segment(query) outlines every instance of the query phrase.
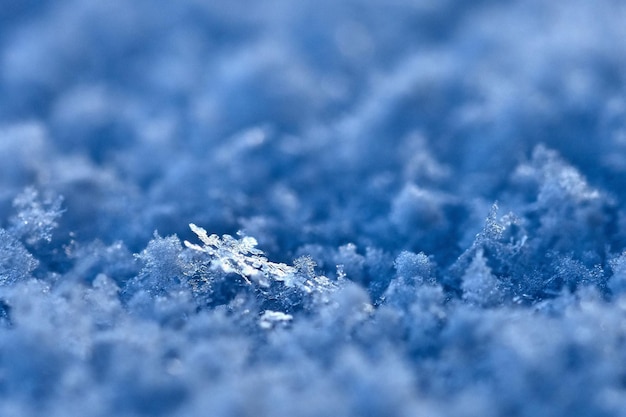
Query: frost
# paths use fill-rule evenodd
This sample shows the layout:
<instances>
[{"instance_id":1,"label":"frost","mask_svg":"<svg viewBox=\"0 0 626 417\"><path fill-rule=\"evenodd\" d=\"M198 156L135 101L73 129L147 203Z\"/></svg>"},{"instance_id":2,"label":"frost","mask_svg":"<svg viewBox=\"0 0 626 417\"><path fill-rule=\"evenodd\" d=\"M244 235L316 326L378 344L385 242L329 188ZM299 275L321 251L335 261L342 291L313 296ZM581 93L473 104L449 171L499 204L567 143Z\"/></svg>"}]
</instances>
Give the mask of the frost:
<instances>
[{"instance_id":1,"label":"frost","mask_svg":"<svg viewBox=\"0 0 626 417\"><path fill-rule=\"evenodd\" d=\"M471 263L465 272L462 281L463 298L470 303L483 307L492 307L500 305L503 300L501 285L497 279L492 275L491 270L488 266L482 250L478 250Z\"/></svg>"},{"instance_id":2,"label":"frost","mask_svg":"<svg viewBox=\"0 0 626 417\"><path fill-rule=\"evenodd\" d=\"M286 264L270 262L256 246L257 242L254 238L245 236L241 239L236 239L229 235L225 235L220 239L215 233L209 236L205 230L193 224L189 224L192 230L202 242L203 246L196 245L185 241L185 246L196 251L207 253L225 273L236 273L249 283L253 281L262 286L269 286L271 281L288 282L290 276L296 272L295 268Z\"/></svg>"},{"instance_id":3,"label":"frost","mask_svg":"<svg viewBox=\"0 0 626 417\"><path fill-rule=\"evenodd\" d=\"M0 287L17 283L28 278L33 270L37 267L39 263L16 238L3 229L0 229Z\"/></svg>"},{"instance_id":4,"label":"frost","mask_svg":"<svg viewBox=\"0 0 626 417\"><path fill-rule=\"evenodd\" d=\"M294 266L298 272L308 279L311 279L315 277L315 268L317 265L313 259L308 255L297 258L294 262Z\"/></svg>"},{"instance_id":5,"label":"frost","mask_svg":"<svg viewBox=\"0 0 626 417\"><path fill-rule=\"evenodd\" d=\"M58 225L58 221L63 211L61 205L63 200L60 196L54 199L50 198L40 198L38 191L31 187L28 187L18 196L13 200L13 206L18 212L11 220L11 227L10 231L15 235L25 240L26 244L33 245L42 241L50 242L52 239L52 233Z\"/></svg>"},{"instance_id":6,"label":"frost","mask_svg":"<svg viewBox=\"0 0 626 417\"><path fill-rule=\"evenodd\" d=\"M0 9L0 416L191 417L200 416L434 416L488 417L529 416L625 416L626 394L626 41L626 8L621 0L507 1L505 7L494 1L329 0L213 1L87 0L5 0Z\"/></svg>"},{"instance_id":7,"label":"frost","mask_svg":"<svg viewBox=\"0 0 626 417\"><path fill-rule=\"evenodd\" d=\"M181 257L182 248L179 240L176 236L162 237L155 233L154 237L148 244L147 248L135 257L144 265L135 280L130 281L126 289L127 294L142 288L147 288L149 293L153 295L161 295L180 290L182 284L185 280L185 276L186 270L184 262Z\"/></svg>"},{"instance_id":8,"label":"frost","mask_svg":"<svg viewBox=\"0 0 626 417\"><path fill-rule=\"evenodd\" d=\"M551 204L553 199L562 199L562 197L570 198L579 203L585 201L598 200L602 195L588 185L585 178L573 167L561 161L557 153L542 146L538 146L534 151L532 161L533 169L539 171L534 175L539 175L541 182L541 186L538 198L539 204Z\"/></svg>"},{"instance_id":9,"label":"frost","mask_svg":"<svg viewBox=\"0 0 626 417\"><path fill-rule=\"evenodd\" d=\"M420 285L428 283L431 284L435 281L433 262L422 251L418 254L406 251L402 251L395 260L395 265L398 277L405 279L407 283L411 281L415 285Z\"/></svg>"}]
</instances>

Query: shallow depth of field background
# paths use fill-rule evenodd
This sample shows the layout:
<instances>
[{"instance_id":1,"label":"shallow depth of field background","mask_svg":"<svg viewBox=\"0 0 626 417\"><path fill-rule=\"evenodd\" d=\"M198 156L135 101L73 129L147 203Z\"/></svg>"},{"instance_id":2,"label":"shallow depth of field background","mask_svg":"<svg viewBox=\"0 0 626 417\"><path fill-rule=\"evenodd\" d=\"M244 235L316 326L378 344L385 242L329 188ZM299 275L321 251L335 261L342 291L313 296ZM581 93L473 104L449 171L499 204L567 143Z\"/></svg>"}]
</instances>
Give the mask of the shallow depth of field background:
<instances>
[{"instance_id":1,"label":"shallow depth of field background","mask_svg":"<svg viewBox=\"0 0 626 417\"><path fill-rule=\"evenodd\" d=\"M329 416L625 416L626 407L626 3L618 0L440 1L379 0L251 1L5 0L0 8L0 416ZM196 235L190 222L217 236Z\"/></svg>"}]
</instances>

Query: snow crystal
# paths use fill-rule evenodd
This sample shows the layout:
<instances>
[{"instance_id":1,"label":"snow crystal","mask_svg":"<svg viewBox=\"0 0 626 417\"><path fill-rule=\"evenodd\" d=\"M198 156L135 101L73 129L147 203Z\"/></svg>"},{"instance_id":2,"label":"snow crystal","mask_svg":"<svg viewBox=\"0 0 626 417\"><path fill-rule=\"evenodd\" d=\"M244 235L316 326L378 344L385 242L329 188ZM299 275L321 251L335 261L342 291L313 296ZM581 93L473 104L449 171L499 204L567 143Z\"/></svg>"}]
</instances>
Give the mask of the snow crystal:
<instances>
[{"instance_id":1,"label":"snow crystal","mask_svg":"<svg viewBox=\"0 0 626 417\"><path fill-rule=\"evenodd\" d=\"M52 416L385 416L625 416L626 401L626 41L626 8L621 0L513 0L506 2L375 0L170 1L4 0L0 9L0 417Z\"/></svg>"}]
</instances>

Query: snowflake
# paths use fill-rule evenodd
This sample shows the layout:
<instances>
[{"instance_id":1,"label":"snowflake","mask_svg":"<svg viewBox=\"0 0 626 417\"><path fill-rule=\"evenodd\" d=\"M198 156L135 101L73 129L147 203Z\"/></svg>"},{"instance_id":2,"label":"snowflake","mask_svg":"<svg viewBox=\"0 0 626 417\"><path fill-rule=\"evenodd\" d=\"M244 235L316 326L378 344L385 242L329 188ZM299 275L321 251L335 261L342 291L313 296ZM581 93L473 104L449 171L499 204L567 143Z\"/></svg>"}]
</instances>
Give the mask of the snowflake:
<instances>
[{"instance_id":1,"label":"snowflake","mask_svg":"<svg viewBox=\"0 0 626 417\"><path fill-rule=\"evenodd\" d=\"M241 239L236 239L229 235L225 235L221 238L215 234L209 235L206 230L191 223L190 228L202 242L203 246L184 241L185 246L197 251L206 253L216 260L219 267L225 272L238 274L251 284L253 280L263 286L269 286L272 280L283 282L289 286L297 268L281 263L275 263L268 260L264 255L262 251L256 248L258 242L252 237L245 236Z\"/></svg>"}]
</instances>

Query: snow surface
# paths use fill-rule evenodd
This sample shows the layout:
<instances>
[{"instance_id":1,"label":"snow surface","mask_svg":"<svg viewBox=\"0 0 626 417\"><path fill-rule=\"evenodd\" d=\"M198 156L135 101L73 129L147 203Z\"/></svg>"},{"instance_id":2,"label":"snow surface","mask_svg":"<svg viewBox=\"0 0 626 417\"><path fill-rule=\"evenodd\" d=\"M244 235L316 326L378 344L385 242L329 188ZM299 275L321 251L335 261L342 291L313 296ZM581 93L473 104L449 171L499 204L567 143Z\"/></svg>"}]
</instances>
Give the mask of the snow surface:
<instances>
[{"instance_id":1,"label":"snow surface","mask_svg":"<svg viewBox=\"0 0 626 417\"><path fill-rule=\"evenodd\" d=\"M621 0L480 0L303 0L299 1L3 0L0 6L0 416L269 416L468 416L626 416L626 3Z\"/></svg>"}]
</instances>

